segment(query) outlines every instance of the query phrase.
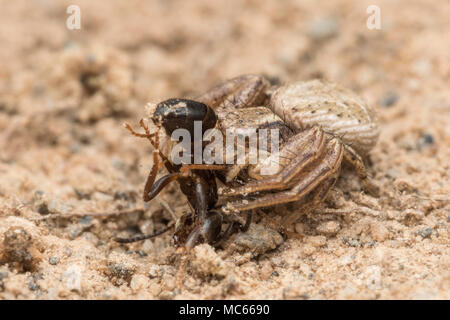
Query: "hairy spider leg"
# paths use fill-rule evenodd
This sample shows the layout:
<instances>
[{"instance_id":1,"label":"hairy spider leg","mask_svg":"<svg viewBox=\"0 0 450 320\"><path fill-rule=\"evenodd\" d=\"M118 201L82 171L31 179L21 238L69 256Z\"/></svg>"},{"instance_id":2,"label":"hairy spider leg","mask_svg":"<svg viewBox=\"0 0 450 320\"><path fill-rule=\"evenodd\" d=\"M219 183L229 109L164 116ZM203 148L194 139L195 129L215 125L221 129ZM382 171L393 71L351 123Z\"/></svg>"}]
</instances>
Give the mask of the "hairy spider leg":
<instances>
[{"instance_id":1,"label":"hairy spider leg","mask_svg":"<svg viewBox=\"0 0 450 320\"><path fill-rule=\"evenodd\" d=\"M281 190L291 188L297 181L296 177L310 164L315 161L323 154L326 143L323 132L319 127L314 127L297 134L290 138L280 151L279 157L285 157L285 160L288 161L287 165L277 174L264 179L250 182L240 187L234 188L224 188L220 194L224 196L229 196L242 195L259 191L276 190Z\"/></svg>"},{"instance_id":2,"label":"hairy spider leg","mask_svg":"<svg viewBox=\"0 0 450 320\"><path fill-rule=\"evenodd\" d=\"M379 197L380 192L380 188L375 184L369 176L367 172L366 168L362 159L356 151L351 147L347 145L344 145L344 160L353 166L359 178L361 179L364 189L370 193L373 197Z\"/></svg>"},{"instance_id":3,"label":"hairy spider leg","mask_svg":"<svg viewBox=\"0 0 450 320\"><path fill-rule=\"evenodd\" d=\"M324 181L331 177L334 177L339 171L343 156L343 146L337 139L333 138L327 142L323 156L309 166L298 175L295 180L298 183L291 189L281 191L277 193L269 194L258 197L251 201L243 200L229 203L225 206L225 210L236 211L244 211L262 207L266 207L284 203L292 202L300 200L310 193L315 188ZM259 183L265 183L262 179Z\"/></svg>"}]
</instances>

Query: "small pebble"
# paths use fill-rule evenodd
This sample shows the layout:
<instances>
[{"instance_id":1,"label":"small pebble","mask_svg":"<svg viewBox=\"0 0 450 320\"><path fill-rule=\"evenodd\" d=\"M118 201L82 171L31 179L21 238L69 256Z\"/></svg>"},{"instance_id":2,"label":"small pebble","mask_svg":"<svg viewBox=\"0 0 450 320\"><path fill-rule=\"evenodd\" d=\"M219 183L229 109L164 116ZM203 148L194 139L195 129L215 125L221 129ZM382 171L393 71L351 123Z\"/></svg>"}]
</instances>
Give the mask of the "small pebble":
<instances>
[{"instance_id":1,"label":"small pebble","mask_svg":"<svg viewBox=\"0 0 450 320\"><path fill-rule=\"evenodd\" d=\"M40 289L40 286L34 282L35 281L31 278L28 283L28 288L32 291L36 291Z\"/></svg>"},{"instance_id":2,"label":"small pebble","mask_svg":"<svg viewBox=\"0 0 450 320\"><path fill-rule=\"evenodd\" d=\"M309 256L313 254L316 250L317 249L313 246L309 244L305 244L302 249L302 253L306 256Z\"/></svg>"},{"instance_id":3,"label":"small pebble","mask_svg":"<svg viewBox=\"0 0 450 320\"><path fill-rule=\"evenodd\" d=\"M307 35L313 40L318 41L329 39L334 37L339 34L339 24L337 20L331 17L326 17L328 18L323 18L313 21L308 27Z\"/></svg>"},{"instance_id":4,"label":"small pebble","mask_svg":"<svg viewBox=\"0 0 450 320\"><path fill-rule=\"evenodd\" d=\"M156 278L159 274L159 267L158 267L154 265L155 266L151 266L149 270L148 274L151 279Z\"/></svg>"},{"instance_id":5,"label":"small pebble","mask_svg":"<svg viewBox=\"0 0 450 320\"><path fill-rule=\"evenodd\" d=\"M86 227L88 227L92 226L92 217L90 216L86 216L82 218L79 221L79 223Z\"/></svg>"},{"instance_id":6,"label":"small pebble","mask_svg":"<svg viewBox=\"0 0 450 320\"><path fill-rule=\"evenodd\" d=\"M319 233L330 236L334 235L338 233L340 229L340 225L339 222L335 221L326 221L328 222L321 223L316 229Z\"/></svg>"},{"instance_id":7,"label":"small pebble","mask_svg":"<svg viewBox=\"0 0 450 320\"><path fill-rule=\"evenodd\" d=\"M305 227L303 223L296 223L294 226L295 232L299 234L303 234L305 229Z\"/></svg>"},{"instance_id":8,"label":"small pebble","mask_svg":"<svg viewBox=\"0 0 450 320\"><path fill-rule=\"evenodd\" d=\"M424 148L433 145L435 142L434 136L428 133L424 133L418 140L416 144L417 149L420 151Z\"/></svg>"},{"instance_id":9,"label":"small pebble","mask_svg":"<svg viewBox=\"0 0 450 320\"><path fill-rule=\"evenodd\" d=\"M433 229L431 228L425 228L420 230L419 229L418 233L423 239L428 238L430 237L433 231Z\"/></svg>"},{"instance_id":10,"label":"small pebble","mask_svg":"<svg viewBox=\"0 0 450 320\"><path fill-rule=\"evenodd\" d=\"M118 279L122 279L126 281L126 282L130 282L132 277L136 271L136 267L132 265L126 265L123 263L110 263L108 266L110 272L112 277L114 277Z\"/></svg>"},{"instance_id":11,"label":"small pebble","mask_svg":"<svg viewBox=\"0 0 450 320\"><path fill-rule=\"evenodd\" d=\"M172 291L165 290L161 292L158 296L159 299L164 300L171 300L175 297L176 293Z\"/></svg>"},{"instance_id":12,"label":"small pebble","mask_svg":"<svg viewBox=\"0 0 450 320\"><path fill-rule=\"evenodd\" d=\"M49 208L48 210L47 202L44 201L38 205L37 209L38 213L42 215L46 215L50 213Z\"/></svg>"},{"instance_id":13,"label":"small pebble","mask_svg":"<svg viewBox=\"0 0 450 320\"><path fill-rule=\"evenodd\" d=\"M52 265L57 265L60 261L59 257L55 257L53 256L49 258L49 263Z\"/></svg>"},{"instance_id":14,"label":"small pebble","mask_svg":"<svg viewBox=\"0 0 450 320\"><path fill-rule=\"evenodd\" d=\"M149 280L143 275L138 274L133 276L130 282L130 287L135 293L142 289L147 287L149 283Z\"/></svg>"},{"instance_id":15,"label":"small pebble","mask_svg":"<svg viewBox=\"0 0 450 320\"><path fill-rule=\"evenodd\" d=\"M345 244L352 247L358 247L360 245L358 240L353 239L349 239L346 237L345 236L342 240L344 244Z\"/></svg>"},{"instance_id":16,"label":"small pebble","mask_svg":"<svg viewBox=\"0 0 450 320\"><path fill-rule=\"evenodd\" d=\"M388 239L390 234L388 229L383 225L379 223L372 223L370 227L370 231L373 238L375 240L379 242L382 242Z\"/></svg>"},{"instance_id":17,"label":"small pebble","mask_svg":"<svg viewBox=\"0 0 450 320\"><path fill-rule=\"evenodd\" d=\"M75 265L71 265L62 273L61 280L62 281L64 286L70 291L75 291L81 293L81 289L82 271L80 266Z\"/></svg>"},{"instance_id":18,"label":"small pebble","mask_svg":"<svg viewBox=\"0 0 450 320\"><path fill-rule=\"evenodd\" d=\"M39 200L43 198L44 192L45 191L40 190L36 190L34 194L36 200Z\"/></svg>"},{"instance_id":19,"label":"small pebble","mask_svg":"<svg viewBox=\"0 0 450 320\"><path fill-rule=\"evenodd\" d=\"M30 278L28 283L28 287L31 291L35 291L40 290L40 286L36 283L36 281L43 278L42 274L38 273L32 277Z\"/></svg>"},{"instance_id":20,"label":"small pebble","mask_svg":"<svg viewBox=\"0 0 450 320\"><path fill-rule=\"evenodd\" d=\"M33 250L33 240L31 236L24 228L20 227L10 227L4 234L3 247L4 245L5 251L4 249L3 259L10 263L14 263L16 267L25 271L29 271L35 268L40 258L34 255L37 254L37 250Z\"/></svg>"},{"instance_id":21,"label":"small pebble","mask_svg":"<svg viewBox=\"0 0 450 320\"><path fill-rule=\"evenodd\" d=\"M307 243L314 247L319 248L317 247L321 247L325 245L326 245L326 237L324 236L312 236L307 238Z\"/></svg>"},{"instance_id":22,"label":"small pebble","mask_svg":"<svg viewBox=\"0 0 450 320\"><path fill-rule=\"evenodd\" d=\"M383 96L380 100L379 103L381 106L388 107L392 106L397 102L399 97L398 96L396 93L392 92L389 92Z\"/></svg>"},{"instance_id":23,"label":"small pebble","mask_svg":"<svg viewBox=\"0 0 450 320\"><path fill-rule=\"evenodd\" d=\"M231 268L229 264L224 261L215 251L210 245L204 244L196 246L193 250L193 256L190 262L192 269L199 275L207 277L208 276L213 276L219 278L224 278L229 273Z\"/></svg>"}]
</instances>

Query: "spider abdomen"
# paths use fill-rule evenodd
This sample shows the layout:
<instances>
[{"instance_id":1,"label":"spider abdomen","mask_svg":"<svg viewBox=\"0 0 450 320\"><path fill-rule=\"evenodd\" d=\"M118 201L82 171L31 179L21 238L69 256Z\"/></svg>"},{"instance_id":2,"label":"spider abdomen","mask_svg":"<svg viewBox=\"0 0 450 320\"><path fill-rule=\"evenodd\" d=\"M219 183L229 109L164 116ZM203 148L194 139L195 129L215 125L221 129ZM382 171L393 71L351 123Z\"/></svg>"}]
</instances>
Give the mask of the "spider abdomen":
<instances>
[{"instance_id":1,"label":"spider abdomen","mask_svg":"<svg viewBox=\"0 0 450 320\"><path fill-rule=\"evenodd\" d=\"M375 145L379 135L379 128L377 114L366 103L353 92L339 85L319 80L314 80L305 82L297 82L282 86L275 91L271 96L269 107L279 116L283 119L288 126L295 130L303 130L315 126L319 126L326 132L338 137L345 143L353 147L356 151L362 155L367 154Z\"/></svg>"}]
</instances>

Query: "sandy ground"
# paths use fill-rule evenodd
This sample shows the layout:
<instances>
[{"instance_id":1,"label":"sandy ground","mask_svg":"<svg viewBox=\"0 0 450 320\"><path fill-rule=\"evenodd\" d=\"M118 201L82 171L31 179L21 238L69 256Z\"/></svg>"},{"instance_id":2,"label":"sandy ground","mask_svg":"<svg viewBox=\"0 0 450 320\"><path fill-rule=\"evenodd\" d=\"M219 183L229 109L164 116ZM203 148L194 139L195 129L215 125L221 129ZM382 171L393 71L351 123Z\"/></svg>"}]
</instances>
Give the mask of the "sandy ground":
<instances>
[{"instance_id":1,"label":"sandy ground","mask_svg":"<svg viewBox=\"0 0 450 320\"><path fill-rule=\"evenodd\" d=\"M1 1L0 17L0 267L0 299L192 299L450 299L449 223L450 219L450 43L450 2L446 1L290 1L49 1ZM284 240L262 222L255 223L249 232L232 238L224 250L198 245L190 257L182 291L175 286L180 257L175 253L170 234L130 245L118 245L111 237L158 230L172 219L156 199L146 206L141 199L144 182L151 164L151 145L130 135L121 125L126 120L136 127L147 101L157 102L170 97L189 97L202 92L222 80L245 73L257 73L285 81L325 78L355 90L379 112L382 136L367 160L371 174L383 190L378 200L364 193L354 172L346 169L323 205L312 214L303 216L293 227L304 238ZM175 184L160 196L180 215L187 210L186 201ZM367 6L374 3L381 7L381 30L366 29ZM81 30L66 29L67 5L78 4L81 9Z\"/></svg>"}]
</instances>

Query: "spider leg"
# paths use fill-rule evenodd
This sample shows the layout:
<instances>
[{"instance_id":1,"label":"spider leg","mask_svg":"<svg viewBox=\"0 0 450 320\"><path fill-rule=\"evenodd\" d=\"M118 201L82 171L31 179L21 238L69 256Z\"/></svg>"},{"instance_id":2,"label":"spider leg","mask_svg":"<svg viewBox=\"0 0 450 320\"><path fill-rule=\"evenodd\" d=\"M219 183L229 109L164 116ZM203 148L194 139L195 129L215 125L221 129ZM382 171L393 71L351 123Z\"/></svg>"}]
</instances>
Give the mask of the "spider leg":
<instances>
[{"instance_id":1,"label":"spider leg","mask_svg":"<svg viewBox=\"0 0 450 320\"><path fill-rule=\"evenodd\" d=\"M206 164L191 164L187 165L182 165L182 166L180 170L181 173L184 173L190 170L224 170L227 168L226 165L222 165Z\"/></svg>"},{"instance_id":2,"label":"spider leg","mask_svg":"<svg viewBox=\"0 0 450 320\"><path fill-rule=\"evenodd\" d=\"M275 155L287 162L285 166L279 173L260 180L250 182L240 187L234 188L225 188L219 193L224 196L230 196L241 195L260 191L275 190L281 190L290 188L295 184L300 173L310 164L316 160L323 154L326 142L324 133L320 128L314 127L298 134L294 136L284 145L279 154Z\"/></svg>"},{"instance_id":3,"label":"spider leg","mask_svg":"<svg viewBox=\"0 0 450 320\"><path fill-rule=\"evenodd\" d=\"M330 177L323 182L310 193L311 200L310 200L305 203L299 208L293 212L290 213L284 216L281 221L281 225L286 228L288 226L292 223L296 221L300 216L313 210L324 200L329 191L335 184L338 178L339 170Z\"/></svg>"},{"instance_id":4,"label":"spider leg","mask_svg":"<svg viewBox=\"0 0 450 320\"><path fill-rule=\"evenodd\" d=\"M207 92L195 98L195 100L202 102L210 106L211 108L216 109L221 103L225 107L231 104L231 106L236 108L254 105L260 105L263 101L265 97L265 91L269 85L268 81L263 77L255 75L242 75L227 81L213 88Z\"/></svg>"},{"instance_id":5,"label":"spider leg","mask_svg":"<svg viewBox=\"0 0 450 320\"><path fill-rule=\"evenodd\" d=\"M358 176L361 180L364 188L373 196L378 197L380 192L379 188L372 180L368 175L364 163L362 159L359 155L352 147L345 145L344 150L344 160L353 166Z\"/></svg>"},{"instance_id":6,"label":"spider leg","mask_svg":"<svg viewBox=\"0 0 450 320\"><path fill-rule=\"evenodd\" d=\"M243 200L229 203L224 206L224 210L237 211L244 211L262 207L266 207L300 200L308 194L324 181L331 177L334 177L339 171L343 156L343 145L336 139L332 139L327 142L326 149L323 156L314 163L306 170L301 171L295 179L296 183L291 189L261 196L251 201Z\"/></svg>"}]
</instances>

